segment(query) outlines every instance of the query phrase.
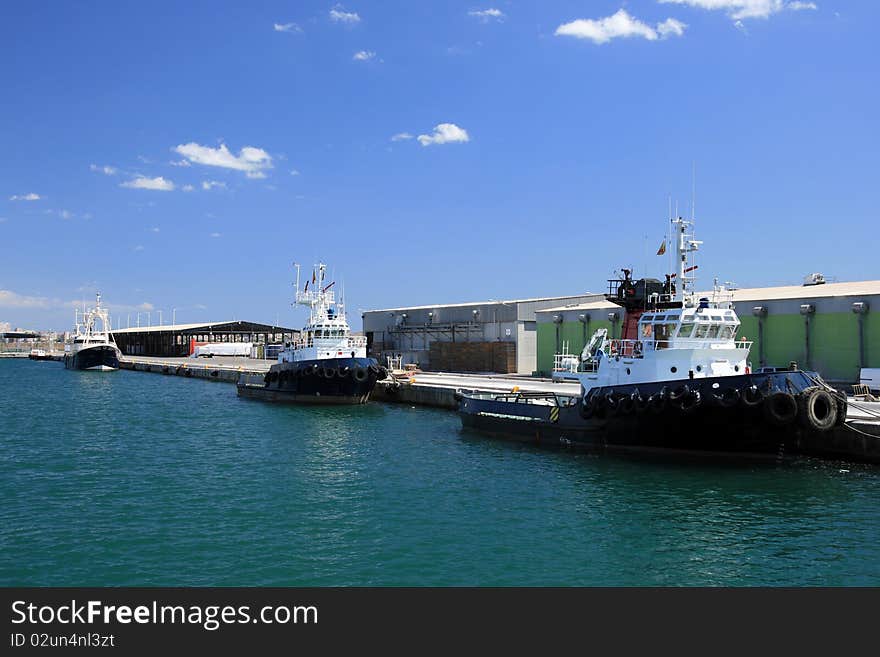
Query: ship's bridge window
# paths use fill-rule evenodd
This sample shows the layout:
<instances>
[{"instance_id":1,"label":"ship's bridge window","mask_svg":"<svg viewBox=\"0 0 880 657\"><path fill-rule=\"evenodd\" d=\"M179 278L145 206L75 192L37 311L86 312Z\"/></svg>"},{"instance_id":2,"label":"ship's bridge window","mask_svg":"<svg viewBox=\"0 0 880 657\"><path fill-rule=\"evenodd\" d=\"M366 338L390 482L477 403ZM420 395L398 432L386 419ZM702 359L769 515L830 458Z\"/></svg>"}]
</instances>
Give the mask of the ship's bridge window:
<instances>
[{"instance_id":1,"label":"ship's bridge window","mask_svg":"<svg viewBox=\"0 0 880 657\"><path fill-rule=\"evenodd\" d=\"M693 332L695 324L692 322L686 322L682 323L679 329L678 336L680 338L690 338Z\"/></svg>"},{"instance_id":2,"label":"ship's bridge window","mask_svg":"<svg viewBox=\"0 0 880 657\"><path fill-rule=\"evenodd\" d=\"M649 323L643 323L641 329L641 338L650 338L652 334L652 325Z\"/></svg>"},{"instance_id":3,"label":"ship's bridge window","mask_svg":"<svg viewBox=\"0 0 880 657\"><path fill-rule=\"evenodd\" d=\"M736 325L723 325L721 329L719 337L724 340L730 340L734 338L736 331Z\"/></svg>"},{"instance_id":4,"label":"ship's bridge window","mask_svg":"<svg viewBox=\"0 0 880 657\"><path fill-rule=\"evenodd\" d=\"M667 316L663 315L658 315L654 317L654 321L656 322L660 322L665 320Z\"/></svg>"},{"instance_id":5,"label":"ship's bridge window","mask_svg":"<svg viewBox=\"0 0 880 657\"><path fill-rule=\"evenodd\" d=\"M698 339L705 339L709 338L713 336L716 330L716 325L712 325L707 323L700 323L697 327L694 337Z\"/></svg>"},{"instance_id":6,"label":"ship's bridge window","mask_svg":"<svg viewBox=\"0 0 880 657\"><path fill-rule=\"evenodd\" d=\"M711 319L714 321L719 322L723 321L723 318L720 316L711 316Z\"/></svg>"}]
</instances>

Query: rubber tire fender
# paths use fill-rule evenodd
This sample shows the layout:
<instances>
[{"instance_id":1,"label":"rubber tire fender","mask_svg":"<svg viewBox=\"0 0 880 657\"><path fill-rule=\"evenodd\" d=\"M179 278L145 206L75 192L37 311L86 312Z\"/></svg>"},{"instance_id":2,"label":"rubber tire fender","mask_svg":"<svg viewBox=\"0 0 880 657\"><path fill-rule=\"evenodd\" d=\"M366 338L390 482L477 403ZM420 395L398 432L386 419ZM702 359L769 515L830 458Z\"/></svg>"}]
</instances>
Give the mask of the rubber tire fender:
<instances>
[{"instance_id":1,"label":"rubber tire fender","mask_svg":"<svg viewBox=\"0 0 880 657\"><path fill-rule=\"evenodd\" d=\"M723 408L733 408L737 406L741 399L740 391L734 387L729 387L723 391L720 395L714 395L714 399L719 406Z\"/></svg>"},{"instance_id":2,"label":"rubber tire fender","mask_svg":"<svg viewBox=\"0 0 880 657\"><path fill-rule=\"evenodd\" d=\"M362 367L358 367L353 370L353 377L355 381L360 382L366 381L369 375L369 370Z\"/></svg>"},{"instance_id":3,"label":"rubber tire fender","mask_svg":"<svg viewBox=\"0 0 880 657\"><path fill-rule=\"evenodd\" d=\"M740 394L743 405L749 408L754 408L760 406L764 400L764 395L758 386L752 384L742 389Z\"/></svg>"},{"instance_id":4,"label":"rubber tire fender","mask_svg":"<svg viewBox=\"0 0 880 657\"><path fill-rule=\"evenodd\" d=\"M792 423L796 418L798 414L798 406L796 398L790 393L779 390L776 390L766 398L764 405L764 414L767 420L774 426L786 426Z\"/></svg>"},{"instance_id":5,"label":"rubber tire fender","mask_svg":"<svg viewBox=\"0 0 880 657\"><path fill-rule=\"evenodd\" d=\"M822 389L815 389L801 394L798 401L798 415L801 425L806 428L822 432L830 430L836 425L838 410L837 399L827 391ZM826 410L824 414L820 415L822 409Z\"/></svg>"}]
</instances>

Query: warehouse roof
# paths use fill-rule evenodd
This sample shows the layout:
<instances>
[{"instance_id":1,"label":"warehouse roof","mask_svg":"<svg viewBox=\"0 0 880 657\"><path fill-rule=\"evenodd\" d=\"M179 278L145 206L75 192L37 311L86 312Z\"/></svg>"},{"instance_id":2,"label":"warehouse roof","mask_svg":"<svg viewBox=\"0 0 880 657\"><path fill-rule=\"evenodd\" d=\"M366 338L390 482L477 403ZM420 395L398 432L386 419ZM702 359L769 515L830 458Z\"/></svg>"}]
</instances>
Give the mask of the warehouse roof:
<instances>
[{"instance_id":1,"label":"warehouse roof","mask_svg":"<svg viewBox=\"0 0 880 657\"><path fill-rule=\"evenodd\" d=\"M288 332L297 332L295 329L240 320L229 320L231 321L210 322L186 324L134 327L111 330L112 334L123 334L157 332L194 332L198 330L215 330L219 332L271 332L275 333Z\"/></svg>"},{"instance_id":2,"label":"warehouse roof","mask_svg":"<svg viewBox=\"0 0 880 657\"><path fill-rule=\"evenodd\" d=\"M595 293L586 292L561 296L506 300L501 300L491 299L487 301L457 303L435 304L381 309L367 310L363 313L389 312L413 310L425 310L437 308L467 307L489 305L506 305L526 303L562 300L586 296L591 296Z\"/></svg>"},{"instance_id":3,"label":"warehouse roof","mask_svg":"<svg viewBox=\"0 0 880 657\"><path fill-rule=\"evenodd\" d=\"M564 311L578 311L601 310L618 308L622 307L617 304L607 301L595 301L585 303L562 306L539 310L535 313L561 312Z\"/></svg>"},{"instance_id":4,"label":"warehouse roof","mask_svg":"<svg viewBox=\"0 0 880 657\"><path fill-rule=\"evenodd\" d=\"M768 300L779 300L809 298L834 297L874 295L880 295L880 280L869 281L828 283L816 285L799 285L757 288L745 288L733 290L733 302ZM711 298L712 291L698 292L698 296Z\"/></svg>"}]
</instances>

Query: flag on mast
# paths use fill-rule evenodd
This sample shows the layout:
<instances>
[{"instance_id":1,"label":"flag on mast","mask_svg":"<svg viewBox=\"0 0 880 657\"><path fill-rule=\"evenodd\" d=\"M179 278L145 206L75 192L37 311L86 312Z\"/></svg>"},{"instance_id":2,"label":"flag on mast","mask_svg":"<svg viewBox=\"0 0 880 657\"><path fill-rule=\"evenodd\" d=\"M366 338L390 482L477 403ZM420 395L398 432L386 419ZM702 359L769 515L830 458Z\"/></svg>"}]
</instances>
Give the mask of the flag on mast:
<instances>
[{"instance_id":1,"label":"flag on mast","mask_svg":"<svg viewBox=\"0 0 880 657\"><path fill-rule=\"evenodd\" d=\"M660 256L665 254L666 250L666 243L665 238L658 250L656 255Z\"/></svg>"}]
</instances>

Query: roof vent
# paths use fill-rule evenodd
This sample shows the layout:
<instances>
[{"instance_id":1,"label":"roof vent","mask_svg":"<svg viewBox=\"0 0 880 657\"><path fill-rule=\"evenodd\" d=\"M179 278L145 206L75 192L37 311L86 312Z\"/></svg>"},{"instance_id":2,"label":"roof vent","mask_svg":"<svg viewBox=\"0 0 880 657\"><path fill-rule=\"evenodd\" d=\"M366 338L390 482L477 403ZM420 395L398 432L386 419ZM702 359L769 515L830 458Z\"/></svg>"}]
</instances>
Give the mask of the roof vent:
<instances>
[{"instance_id":1,"label":"roof vent","mask_svg":"<svg viewBox=\"0 0 880 657\"><path fill-rule=\"evenodd\" d=\"M824 275L820 273L816 272L817 273L811 273L804 277L803 285L806 286L825 284L826 282Z\"/></svg>"}]
</instances>

